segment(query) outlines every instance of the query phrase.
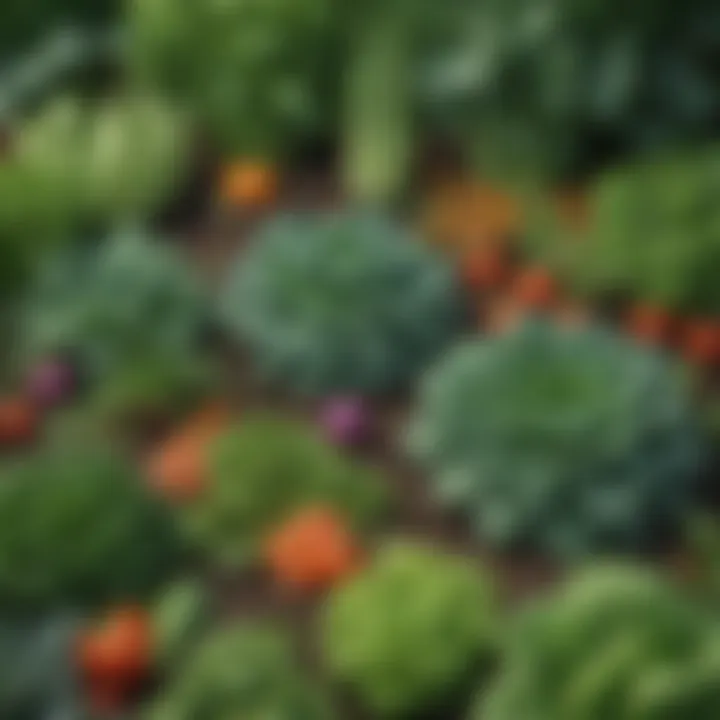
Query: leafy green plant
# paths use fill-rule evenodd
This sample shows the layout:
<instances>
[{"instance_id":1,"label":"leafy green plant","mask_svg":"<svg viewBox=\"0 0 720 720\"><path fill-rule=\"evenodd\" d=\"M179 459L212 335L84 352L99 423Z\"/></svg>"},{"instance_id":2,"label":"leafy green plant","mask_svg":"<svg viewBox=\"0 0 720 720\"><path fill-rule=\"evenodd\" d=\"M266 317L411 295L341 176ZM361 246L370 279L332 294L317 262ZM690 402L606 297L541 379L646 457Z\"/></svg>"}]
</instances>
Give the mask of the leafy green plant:
<instances>
[{"instance_id":1,"label":"leafy green plant","mask_svg":"<svg viewBox=\"0 0 720 720\"><path fill-rule=\"evenodd\" d=\"M186 520L191 534L210 550L221 564L241 565L254 560L267 536L296 511L310 505L327 504L345 512L360 525L367 525L383 509L386 498L384 487L374 471L349 459L298 423L270 416L248 416L241 424L231 428L217 439L209 453L208 485L196 501L187 507Z\"/></svg>"},{"instance_id":2,"label":"leafy green plant","mask_svg":"<svg viewBox=\"0 0 720 720\"><path fill-rule=\"evenodd\" d=\"M90 606L105 602L138 599L158 585L176 569L181 547L174 523L162 506L141 483L133 471L117 453L99 447L82 450L62 446L50 448L4 469L0 493L0 605L8 607Z\"/></svg>"},{"instance_id":3,"label":"leafy green plant","mask_svg":"<svg viewBox=\"0 0 720 720\"><path fill-rule=\"evenodd\" d=\"M456 38L444 52L428 59L424 95L426 108L442 126L457 134L476 156L480 171L527 179L554 179L590 169L605 161L609 154L624 154L691 142L715 133L720 96L715 78L718 65L718 6L710 0L693 0L680 4L670 0L634 2L631 7L619 0L580 2L576 0L491 0L471 5Z\"/></svg>"},{"instance_id":4,"label":"leafy green plant","mask_svg":"<svg viewBox=\"0 0 720 720\"><path fill-rule=\"evenodd\" d=\"M89 105L73 98L61 97L42 107L40 111L22 122L12 148L12 162L41 190L45 190L51 209L57 206L68 227L49 226L51 230L70 230L88 225L106 227L118 221L141 220L162 207L170 198L188 166L189 131L186 121L178 111L150 96L142 97L127 96Z\"/></svg>"},{"instance_id":5,"label":"leafy green plant","mask_svg":"<svg viewBox=\"0 0 720 720\"><path fill-rule=\"evenodd\" d=\"M71 655L78 624L73 618L57 615L39 618L25 619L7 617L0 621L0 714L5 720L31 720L41 717L51 717L60 720L78 720L83 717L81 710L80 694L72 666L68 659Z\"/></svg>"},{"instance_id":6,"label":"leafy green plant","mask_svg":"<svg viewBox=\"0 0 720 720\"><path fill-rule=\"evenodd\" d=\"M493 660L499 638L498 613L492 581L470 562L408 541L390 543L380 549L374 561L353 580L341 587L329 598L324 619L323 646L327 664L336 677L349 685L372 711L382 716L403 715L447 701L471 674Z\"/></svg>"},{"instance_id":7,"label":"leafy green plant","mask_svg":"<svg viewBox=\"0 0 720 720\"><path fill-rule=\"evenodd\" d=\"M720 703L720 690L716 681L720 667L720 627L675 588L646 569L635 567L603 567L585 570L550 597L535 604L516 624L507 647L504 669L488 696L479 702L476 717L483 720L516 720L520 718L588 720L607 716L621 720L678 720L716 717Z\"/></svg>"},{"instance_id":8,"label":"leafy green plant","mask_svg":"<svg viewBox=\"0 0 720 720\"><path fill-rule=\"evenodd\" d=\"M21 291L44 254L68 243L87 231L105 231L120 223L142 221L161 209L171 198L189 165L189 134L186 121L173 110L156 100L135 98L115 99L96 106L87 106L74 99L60 98L42 107L37 114L22 121L9 154L0 165L0 297L13 296Z\"/></svg>"},{"instance_id":9,"label":"leafy green plant","mask_svg":"<svg viewBox=\"0 0 720 720\"><path fill-rule=\"evenodd\" d=\"M27 296L24 344L29 357L51 356L61 352L72 354L93 381L100 381L98 401L104 408L124 410L138 402L156 402L159 396L162 405L195 388L204 375L200 352L207 321L207 311L201 286L178 254L158 240L140 232L124 231L113 235L98 246L84 247L48 257L39 270L36 281Z\"/></svg>"},{"instance_id":10,"label":"leafy green plant","mask_svg":"<svg viewBox=\"0 0 720 720\"><path fill-rule=\"evenodd\" d=\"M107 377L99 380L89 411L100 417L131 423L137 420L167 419L189 410L213 388L212 367L210 362L194 354L188 357L167 354L153 356L149 355L130 359Z\"/></svg>"},{"instance_id":11,"label":"leafy green plant","mask_svg":"<svg viewBox=\"0 0 720 720\"><path fill-rule=\"evenodd\" d=\"M579 232L562 225L554 215L544 208L538 211L538 222L531 223L529 247L582 291L593 294L620 293L678 311L715 315L720 312L720 292L713 270L720 265L720 214L714 201L720 188L720 147L712 145L692 153L667 155L609 171L600 177L592 188L589 199L591 220L586 229Z\"/></svg>"},{"instance_id":12,"label":"leafy green plant","mask_svg":"<svg viewBox=\"0 0 720 720\"><path fill-rule=\"evenodd\" d=\"M230 720L241 717L247 720L259 720L271 717L275 720L325 720L332 717L321 694L307 682L297 666L287 639L279 629L264 626L235 624L218 630L207 638L194 655L171 682L147 714L147 720L195 720L199 718L218 720Z\"/></svg>"},{"instance_id":13,"label":"leafy green plant","mask_svg":"<svg viewBox=\"0 0 720 720\"><path fill-rule=\"evenodd\" d=\"M135 0L131 4L130 19L132 56L140 79L189 105L207 127L214 139L225 153L274 159L314 132L322 118L319 82L321 78L328 32L332 19L331 4L324 0L258 2L254 0L237 0L209 3L204 0Z\"/></svg>"},{"instance_id":14,"label":"leafy green plant","mask_svg":"<svg viewBox=\"0 0 720 720\"><path fill-rule=\"evenodd\" d=\"M237 262L229 277L222 299L222 313L228 326L247 344L263 374L303 392L377 392L406 385L448 342L461 327L463 305L451 269L430 250L405 235L401 229L377 215L333 213L304 218L287 217L271 222Z\"/></svg>"},{"instance_id":15,"label":"leafy green plant","mask_svg":"<svg viewBox=\"0 0 720 720\"><path fill-rule=\"evenodd\" d=\"M212 619L212 605L207 589L195 580L182 580L171 585L162 592L153 609L153 633L156 663L167 671L172 671L182 665L189 654L196 648Z\"/></svg>"},{"instance_id":16,"label":"leafy green plant","mask_svg":"<svg viewBox=\"0 0 720 720\"><path fill-rule=\"evenodd\" d=\"M365 204L385 204L397 200L407 188L416 163L420 141L428 129L417 81L426 75L429 59L437 56L438 48L454 42L457 29L464 27L473 15L472 7L464 0L447 0L441 5L431 0L368 0L360 4L351 4L341 10L339 24L345 49L339 60L342 70L339 91L341 110L340 130L342 154L342 174L346 192L356 201Z\"/></svg>"},{"instance_id":17,"label":"leafy green plant","mask_svg":"<svg viewBox=\"0 0 720 720\"><path fill-rule=\"evenodd\" d=\"M478 533L499 545L527 545L562 556L601 551L643 549L676 526L690 502L702 446L684 380L662 356L639 347L601 327L566 329L531 321L511 333L496 338L469 342L444 360L428 378L418 410L409 427L409 449L431 470L434 489L443 502L459 507L470 516Z\"/></svg>"},{"instance_id":18,"label":"leafy green plant","mask_svg":"<svg viewBox=\"0 0 720 720\"><path fill-rule=\"evenodd\" d=\"M0 59L6 61L16 53L24 51L44 38L49 29L56 30L62 27L77 27L87 29L97 29L105 26L118 15L119 3L115 0L65 0L61 4L51 0L8 0L3 9L3 23L0 29Z\"/></svg>"}]
</instances>

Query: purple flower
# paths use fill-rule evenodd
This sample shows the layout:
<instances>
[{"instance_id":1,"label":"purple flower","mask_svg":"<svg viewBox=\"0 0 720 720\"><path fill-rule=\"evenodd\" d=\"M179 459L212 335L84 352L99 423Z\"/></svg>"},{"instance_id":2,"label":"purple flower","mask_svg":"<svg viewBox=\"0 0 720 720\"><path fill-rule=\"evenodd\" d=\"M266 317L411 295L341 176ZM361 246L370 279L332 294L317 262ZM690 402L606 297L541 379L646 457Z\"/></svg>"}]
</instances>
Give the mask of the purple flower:
<instances>
[{"instance_id":1,"label":"purple flower","mask_svg":"<svg viewBox=\"0 0 720 720\"><path fill-rule=\"evenodd\" d=\"M357 445L367 439L370 423L370 412L366 404L361 398L351 397L341 397L328 400L322 408L320 418L321 423L329 439L335 444L346 446Z\"/></svg>"},{"instance_id":2,"label":"purple flower","mask_svg":"<svg viewBox=\"0 0 720 720\"><path fill-rule=\"evenodd\" d=\"M73 391L75 384L74 372L67 362L55 359L42 361L31 370L27 382L29 394L35 401L44 406L54 406L66 401Z\"/></svg>"}]
</instances>

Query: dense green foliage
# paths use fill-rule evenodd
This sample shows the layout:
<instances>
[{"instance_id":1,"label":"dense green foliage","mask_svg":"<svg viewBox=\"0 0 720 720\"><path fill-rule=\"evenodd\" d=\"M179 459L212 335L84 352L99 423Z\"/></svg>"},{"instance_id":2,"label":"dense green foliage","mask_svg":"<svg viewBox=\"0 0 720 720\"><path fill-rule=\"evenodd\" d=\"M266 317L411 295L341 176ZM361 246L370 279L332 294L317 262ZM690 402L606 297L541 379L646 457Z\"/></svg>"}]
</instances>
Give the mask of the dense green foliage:
<instances>
[{"instance_id":1,"label":"dense green foliage","mask_svg":"<svg viewBox=\"0 0 720 720\"><path fill-rule=\"evenodd\" d=\"M191 410L215 385L212 362L194 354L187 356L174 356L168 352L131 358L105 377L99 379L88 410L99 418L132 424L135 420L148 421L168 419Z\"/></svg>"},{"instance_id":2,"label":"dense green foliage","mask_svg":"<svg viewBox=\"0 0 720 720\"><path fill-rule=\"evenodd\" d=\"M33 187L37 186L53 222L46 219L48 233L59 233L87 226L106 227L114 222L143 219L167 202L186 169L189 137L187 124L178 112L154 98L129 96L92 104L69 98L56 99L43 106L37 114L23 121L17 137L13 143L10 168ZM24 210L31 224L35 219L25 205L32 207L36 198L24 199L23 187L17 187L14 196L20 204L15 215Z\"/></svg>"},{"instance_id":3,"label":"dense green foliage","mask_svg":"<svg viewBox=\"0 0 720 720\"><path fill-rule=\"evenodd\" d=\"M116 374L117 382L139 381L136 372L147 371L164 360L188 362L197 353L207 318L202 289L183 259L161 241L141 233L130 231L115 233L98 246L83 247L61 254L48 256L28 297L25 327L25 345L30 356L51 355L59 351L72 353L92 375L105 379Z\"/></svg>"},{"instance_id":4,"label":"dense green foliage","mask_svg":"<svg viewBox=\"0 0 720 720\"><path fill-rule=\"evenodd\" d=\"M247 344L263 374L303 392L375 392L407 386L427 363L440 353L460 328L462 317L460 296L450 266L395 225L375 215L333 213L303 217L283 217L265 227L247 252L242 253L230 275L222 300L222 311L228 325Z\"/></svg>"},{"instance_id":5,"label":"dense green foliage","mask_svg":"<svg viewBox=\"0 0 720 720\"><path fill-rule=\"evenodd\" d=\"M292 656L292 652L283 634L274 628L254 625L233 625L219 630L205 641L160 697L147 716L148 720L233 720L240 718L244 720L326 720L331 716L318 692L307 683Z\"/></svg>"},{"instance_id":6,"label":"dense green foliage","mask_svg":"<svg viewBox=\"0 0 720 720\"><path fill-rule=\"evenodd\" d=\"M120 222L145 220L168 202L187 170L189 133L185 121L175 111L153 99L126 98L110 100L94 106L63 97L43 106L36 115L22 120L9 154L0 165L0 298L18 292L38 261L45 253L87 231L107 231Z\"/></svg>"},{"instance_id":7,"label":"dense green foliage","mask_svg":"<svg viewBox=\"0 0 720 720\"><path fill-rule=\"evenodd\" d=\"M381 716L396 716L435 706L441 707L463 684L468 674L479 671L494 655L498 638L498 611L492 582L467 560L407 542L396 542L382 548L373 563L329 598L324 625L324 650L328 666L335 675L354 689L364 704Z\"/></svg>"},{"instance_id":8,"label":"dense green foliage","mask_svg":"<svg viewBox=\"0 0 720 720\"><path fill-rule=\"evenodd\" d=\"M85 607L104 602L139 598L159 585L176 568L180 547L174 524L162 506L149 494L125 459L108 450L96 448L82 450L53 448L43 451L4 469L0 492L0 605L18 607L78 606Z\"/></svg>"},{"instance_id":9,"label":"dense green foliage","mask_svg":"<svg viewBox=\"0 0 720 720\"><path fill-rule=\"evenodd\" d=\"M50 616L39 619L4 618L0 624L0 716L5 720L35 720L41 717L56 718L60 720L79 720L83 717L79 690L71 663L68 662L78 625L73 619L62 616Z\"/></svg>"},{"instance_id":10,"label":"dense green foliage","mask_svg":"<svg viewBox=\"0 0 720 720\"><path fill-rule=\"evenodd\" d=\"M132 0L130 22L133 58L141 79L189 105L206 125L213 138L226 153L274 158L314 131L322 120L319 82L332 6L325 0L232 0L220 3L201 0Z\"/></svg>"},{"instance_id":11,"label":"dense green foliage","mask_svg":"<svg viewBox=\"0 0 720 720\"><path fill-rule=\"evenodd\" d=\"M0 26L0 61L6 60L17 52L24 52L46 39L46 33L69 26L78 26L90 28L102 27L119 15L120 0L50 0L4 0L2 22Z\"/></svg>"},{"instance_id":12,"label":"dense green foliage","mask_svg":"<svg viewBox=\"0 0 720 720\"><path fill-rule=\"evenodd\" d=\"M718 716L720 708L720 685L716 682L720 668L720 626L682 596L679 591L645 569L629 567L606 567L585 571L551 597L540 602L518 621L508 647L503 673L487 698L478 705L477 720L516 720L528 717L539 720L612 718L616 720L709 720Z\"/></svg>"},{"instance_id":13,"label":"dense green foliage","mask_svg":"<svg viewBox=\"0 0 720 720\"><path fill-rule=\"evenodd\" d=\"M688 505L701 447L685 385L664 357L639 347L603 328L567 329L533 321L507 335L468 343L446 358L429 378L409 434L410 448L429 468L438 497L469 514L479 534L500 545L522 543L560 555L597 551L643 548L677 523Z\"/></svg>"},{"instance_id":14,"label":"dense green foliage","mask_svg":"<svg viewBox=\"0 0 720 720\"><path fill-rule=\"evenodd\" d=\"M537 177L556 177L594 167L608 153L642 151L698 139L715 132L720 100L716 79L720 60L720 10L713 0L625 2L621 0L489 0L469 5L466 18L448 51L431 60L425 94L430 108L446 126L461 134L476 151L481 171Z\"/></svg>"},{"instance_id":15,"label":"dense green foliage","mask_svg":"<svg viewBox=\"0 0 720 720\"><path fill-rule=\"evenodd\" d=\"M211 622L213 609L208 590L205 586L194 580L183 580L176 582L163 590L152 610L154 656L157 664L166 671L171 672L183 664L188 656L195 649Z\"/></svg>"},{"instance_id":16,"label":"dense green foliage","mask_svg":"<svg viewBox=\"0 0 720 720\"><path fill-rule=\"evenodd\" d=\"M593 294L618 293L680 311L717 315L720 311L720 285L717 281L717 269L720 265L720 212L716 201L720 188L720 147L709 146L694 153L664 156L607 172L596 181L590 193L590 224L584 231L564 227L551 212L542 209L530 225L529 248L580 289Z\"/></svg>"},{"instance_id":17,"label":"dense green foliage","mask_svg":"<svg viewBox=\"0 0 720 720\"><path fill-rule=\"evenodd\" d=\"M210 451L209 485L202 494L187 510L187 520L191 533L223 563L241 565L254 559L266 536L296 511L309 505L322 504L337 508L362 525L373 520L386 500L384 488L374 470L354 462L324 442L310 430L295 422L269 416L251 416L219 437Z\"/></svg>"}]
</instances>

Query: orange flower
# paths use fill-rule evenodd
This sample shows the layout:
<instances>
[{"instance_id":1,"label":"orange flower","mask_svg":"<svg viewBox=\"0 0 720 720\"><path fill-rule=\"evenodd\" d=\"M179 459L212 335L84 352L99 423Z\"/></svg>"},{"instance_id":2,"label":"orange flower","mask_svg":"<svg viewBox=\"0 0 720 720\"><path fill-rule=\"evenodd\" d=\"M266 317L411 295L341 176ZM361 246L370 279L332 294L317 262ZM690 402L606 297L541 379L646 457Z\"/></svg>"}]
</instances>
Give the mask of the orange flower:
<instances>
[{"instance_id":1,"label":"orange flower","mask_svg":"<svg viewBox=\"0 0 720 720\"><path fill-rule=\"evenodd\" d=\"M276 169L271 165L262 161L238 160L223 168L220 180L220 195L223 202L231 206L255 208L265 206L273 202L277 197L279 186L279 179Z\"/></svg>"},{"instance_id":2,"label":"orange flower","mask_svg":"<svg viewBox=\"0 0 720 720\"><path fill-rule=\"evenodd\" d=\"M151 456L148 465L148 473L151 484L168 500L180 503L189 501L197 497L205 486L207 475L207 448L223 429L227 426L230 416L229 409L223 405L212 405L193 417L161 446L158 451Z\"/></svg>"},{"instance_id":3,"label":"orange flower","mask_svg":"<svg viewBox=\"0 0 720 720\"><path fill-rule=\"evenodd\" d=\"M11 397L0 400L0 447L11 447L23 444L33 440L37 432L39 424L39 418L36 408L25 397Z\"/></svg>"},{"instance_id":4,"label":"orange flower","mask_svg":"<svg viewBox=\"0 0 720 720\"><path fill-rule=\"evenodd\" d=\"M361 553L345 523L332 509L320 507L305 509L293 517L269 537L266 546L266 559L272 572L280 583L299 590L315 590L331 586L354 571L359 565Z\"/></svg>"}]
</instances>

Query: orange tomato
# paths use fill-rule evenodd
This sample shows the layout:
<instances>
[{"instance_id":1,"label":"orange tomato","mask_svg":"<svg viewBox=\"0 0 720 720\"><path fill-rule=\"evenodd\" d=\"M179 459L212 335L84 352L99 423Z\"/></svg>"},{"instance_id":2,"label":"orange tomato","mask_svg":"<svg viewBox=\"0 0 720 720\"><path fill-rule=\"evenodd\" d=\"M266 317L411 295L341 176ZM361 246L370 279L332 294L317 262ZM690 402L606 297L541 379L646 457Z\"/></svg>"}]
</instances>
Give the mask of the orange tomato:
<instances>
[{"instance_id":1,"label":"orange tomato","mask_svg":"<svg viewBox=\"0 0 720 720\"><path fill-rule=\"evenodd\" d=\"M313 590L332 586L357 568L361 557L361 553L345 523L331 508L315 507L301 511L270 536L266 544L266 559L272 573L281 584L300 590Z\"/></svg>"},{"instance_id":2,"label":"orange tomato","mask_svg":"<svg viewBox=\"0 0 720 720\"><path fill-rule=\"evenodd\" d=\"M12 447L29 442L35 437L39 424L39 415L33 404L23 397L11 397L0 400L0 446Z\"/></svg>"},{"instance_id":3,"label":"orange tomato","mask_svg":"<svg viewBox=\"0 0 720 720\"><path fill-rule=\"evenodd\" d=\"M227 424L230 417L229 409L221 403L205 409L193 417L163 444L149 459L147 472L151 485L164 497L173 503L184 503L192 500L200 494L205 486L207 475L207 448Z\"/></svg>"},{"instance_id":4,"label":"orange tomato","mask_svg":"<svg viewBox=\"0 0 720 720\"><path fill-rule=\"evenodd\" d=\"M111 613L97 626L92 628L80 637L78 648L78 662L83 674L93 686L116 687L129 689L147 676L152 666L152 629L149 615L143 609L134 607L124 607Z\"/></svg>"},{"instance_id":5,"label":"orange tomato","mask_svg":"<svg viewBox=\"0 0 720 720\"><path fill-rule=\"evenodd\" d=\"M239 160L226 166L222 171L220 181L220 195L223 202L231 206L255 208L265 206L271 203L276 199L279 188L279 180L277 171L272 165L261 161Z\"/></svg>"},{"instance_id":6,"label":"orange tomato","mask_svg":"<svg viewBox=\"0 0 720 720\"><path fill-rule=\"evenodd\" d=\"M512 286L512 295L523 307L535 310L550 310L559 302L560 293L558 285L555 279L544 267L528 267L517 274Z\"/></svg>"},{"instance_id":7,"label":"orange tomato","mask_svg":"<svg viewBox=\"0 0 720 720\"><path fill-rule=\"evenodd\" d=\"M480 248L466 254L462 261L462 274L467 285L471 288L477 290L493 290L502 286L509 277L509 264L507 253L503 247L496 245Z\"/></svg>"}]
</instances>

